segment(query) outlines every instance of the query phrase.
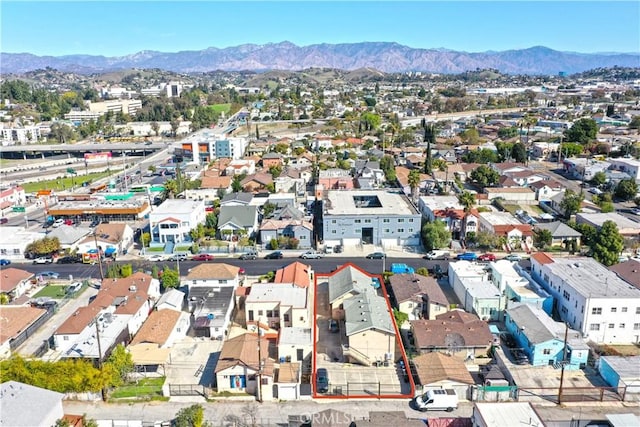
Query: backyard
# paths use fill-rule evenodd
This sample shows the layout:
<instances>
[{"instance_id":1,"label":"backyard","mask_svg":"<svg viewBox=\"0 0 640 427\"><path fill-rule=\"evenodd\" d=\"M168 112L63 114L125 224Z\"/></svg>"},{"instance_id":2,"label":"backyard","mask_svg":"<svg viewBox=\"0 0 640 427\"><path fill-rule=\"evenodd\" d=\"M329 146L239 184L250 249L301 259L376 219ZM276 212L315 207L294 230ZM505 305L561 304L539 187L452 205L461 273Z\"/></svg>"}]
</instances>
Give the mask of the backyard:
<instances>
[{"instance_id":1,"label":"backyard","mask_svg":"<svg viewBox=\"0 0 640 427\"><path fill-rule=\"evenodd\" d=\"M47 285L41 290L32 297L34 298L47 297L51 298L60 299L65 297L66 293L66 287L68 286L62 285Z\"/></svg>"},{"instance_id":2,"label":"backyard","mask_svg":"<svg viewBox=\"0 0 640 427\"><path fill-rule=\"evenodd\" d=\"M109 394L112 399L132 398L155 399L163 396L162 387L165 381L165 377L159 377L157 378L144 378L136 381L116 388Z\"/></svg>"}]
</instances>

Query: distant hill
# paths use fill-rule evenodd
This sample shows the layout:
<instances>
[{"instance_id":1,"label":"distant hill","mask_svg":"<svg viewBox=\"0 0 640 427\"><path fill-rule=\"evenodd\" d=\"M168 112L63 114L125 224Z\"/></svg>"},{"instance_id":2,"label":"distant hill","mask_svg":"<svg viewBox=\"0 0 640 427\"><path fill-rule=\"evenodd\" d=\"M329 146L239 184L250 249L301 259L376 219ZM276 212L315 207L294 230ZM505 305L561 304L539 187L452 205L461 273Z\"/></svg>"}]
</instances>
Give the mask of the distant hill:
<instances>
[{"instance_id":1,"label":"distant hill","mask_svg":"<svg viewBox=\"0 0 640 427\"><path fill-rule=\"evenodd\" d=\"M293 71L314 68L329 68L347 70L371 69L387 72L419 71L437 73L458 73L470 70L491 68L507 74L556 74L560 71L575 73L602 67L640 67L640 53L609 53L587 54L557 51L541 46L518 50L472 53L441 49L417 49L390 42L368 42L345 44L319 44L299 47L288 41L263 45L248 44L220 49L210 48L198 51L184 51L173 53L146 51L120 57L111 57L87 55L47 56L38 56L27 53L0 53L1 74L26 72L49 67L63 71L82 73L104 72L132 68L148 69L153 68L185 73L194 72L250 70L254 71L285 70Z\"/></svg>"}]
</instances>

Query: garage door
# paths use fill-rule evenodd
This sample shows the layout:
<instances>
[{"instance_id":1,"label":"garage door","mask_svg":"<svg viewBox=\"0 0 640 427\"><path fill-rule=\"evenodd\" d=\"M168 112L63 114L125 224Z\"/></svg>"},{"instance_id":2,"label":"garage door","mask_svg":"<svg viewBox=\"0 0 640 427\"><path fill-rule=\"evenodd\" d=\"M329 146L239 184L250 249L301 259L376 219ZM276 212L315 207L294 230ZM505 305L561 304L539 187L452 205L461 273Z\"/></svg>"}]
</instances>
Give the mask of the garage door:
<instances>
[{"instance_id":1,"label":"garage door","mask_svg":"<svg viewBox=\"0 0 640 427\"><path fill-rule=\"evenodd\" d=\"M280 400L298 400L297 385L278 385L278 394L277 398Z\"/></svg>"}]
</instances>

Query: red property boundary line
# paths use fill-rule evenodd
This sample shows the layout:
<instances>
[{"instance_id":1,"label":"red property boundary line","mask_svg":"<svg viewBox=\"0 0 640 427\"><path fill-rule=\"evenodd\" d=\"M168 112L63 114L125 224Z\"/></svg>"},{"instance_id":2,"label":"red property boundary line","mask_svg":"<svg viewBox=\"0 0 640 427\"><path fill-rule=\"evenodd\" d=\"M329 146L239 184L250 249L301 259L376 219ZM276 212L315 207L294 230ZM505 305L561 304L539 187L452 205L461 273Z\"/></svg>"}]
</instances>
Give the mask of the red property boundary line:
<instances>
[{"instance_id":1,"label":"red property boundary line","mask_svg":"<svg viewBox=\"0 0 640 427\"><path fill-rule=\"evenodd\" d=\"M322 399L386 399L413 398L415 393L415 385L408 360L394 316L389 297L386 291L384 279L382 275L369 273L358 266L349 262L330 273L318 273L314 274L314 292L313 349L313 362L312 366L313 370L311 378L312 382L312 394L313 398ZM349 267L352 267L371 278L378 278L380 281L382 292L387 305L394 329L396 342L399 346L408 376L411 389L409 394L390 394L374 395L329 396L322 394L318 394L316 388L317 351L318 333L317 319L318 313L317 305L318 303L318 295L317 291L318 277L328 278Z\"/></svg>"}]
</instances>

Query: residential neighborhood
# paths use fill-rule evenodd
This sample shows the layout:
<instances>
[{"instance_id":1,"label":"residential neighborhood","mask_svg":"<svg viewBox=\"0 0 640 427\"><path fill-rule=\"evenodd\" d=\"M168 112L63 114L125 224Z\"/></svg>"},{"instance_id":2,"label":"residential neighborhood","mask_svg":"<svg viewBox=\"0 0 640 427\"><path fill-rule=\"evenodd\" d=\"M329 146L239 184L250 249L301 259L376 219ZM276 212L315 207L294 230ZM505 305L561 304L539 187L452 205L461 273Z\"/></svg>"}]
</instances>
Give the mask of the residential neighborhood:
<instances>
[{"instance_id":1,"label":"residential neighborhood","mask_svg":"<svg viewBox=\"0 0 640 427\"><path fill-rule=\"evenodd\" d=\"M151 400L198 403L307 404L329 405L341 401L396 402L399 411L366 414L367 426L417 422L432 405L438 419L465 419L459 425L511 425L477 421L502 416L497 407L543 425L537 406L594 403L624 408L635 421L640 393L640 189L640 74L627 78L595 73L572 76L528 77L517 85L515 75L468 84L460 97L448 96L460 81L401 72L402 89L391 79L341 78L322 84L291 74L219 72L203 87L204 76L133 77L116 82L100 76L84 83L94 96L55 118L23 112L30 103L13 95L21 79L2 79L2 184L0 205L0 372L10 374L25 362L35 374L2 383L1 396L43 399L32 425L49 425L66 415L60 408L62 400L137 404ZM70 360L83 365L81 386L39 382L37 362L63 369ZM169 121L153 108L188 98L196 99L198 115L178 109ZM290 412L287 426L310 425ZM110 134L88 130L109 120ZM60 137L70 138L61 158ZM54 70L43 82L66 75ZM58 93L76 87L59 82Z\"/></svg>"}]
</instances>

